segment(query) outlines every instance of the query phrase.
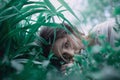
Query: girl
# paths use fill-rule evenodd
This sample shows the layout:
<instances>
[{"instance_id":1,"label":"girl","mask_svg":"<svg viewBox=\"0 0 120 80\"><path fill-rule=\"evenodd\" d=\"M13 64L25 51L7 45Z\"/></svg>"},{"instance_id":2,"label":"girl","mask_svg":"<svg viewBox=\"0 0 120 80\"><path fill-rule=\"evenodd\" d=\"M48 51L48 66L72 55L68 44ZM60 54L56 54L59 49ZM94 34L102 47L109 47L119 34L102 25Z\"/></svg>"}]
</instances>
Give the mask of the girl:
<instances>
[{"instance_id":1,"label":"girl","mask_svg":"<svg viewBox=\"0 0 120 80\"><path fill-rule=\"evenodd\" d=\"M118 38L118 34L113 30L113 26L117 25L115 24L115 20L111 19L113 20L107 21L105 22L96 26L91 30L90 35L85 37L84 34L80 33L76 28L73 28L66 24L59 24L63 27L61 28L45 27L44 27L40 30L40 34L39 35L42 39L43 40L49 43L46 44L41 41L40 44L42 46L43 50L43 55L46 57L48 57L50 52L52 51L53 52L55 57L56 57L58 58L51 59L51 63L55 66L56 66L56 68L63 70L72 63L73 63L74 60L73 59L74 54L79 54L83 48L84 50L85 48L85 47L82 41L83 41L83 39L88 41L89 42L88 46L92 45L96 45L101 44L98 38L100 35L104 35L105 37L105 42L109 42L112 47L115 47L115 40L117 36Z\"/></svg>"}]
</instances>

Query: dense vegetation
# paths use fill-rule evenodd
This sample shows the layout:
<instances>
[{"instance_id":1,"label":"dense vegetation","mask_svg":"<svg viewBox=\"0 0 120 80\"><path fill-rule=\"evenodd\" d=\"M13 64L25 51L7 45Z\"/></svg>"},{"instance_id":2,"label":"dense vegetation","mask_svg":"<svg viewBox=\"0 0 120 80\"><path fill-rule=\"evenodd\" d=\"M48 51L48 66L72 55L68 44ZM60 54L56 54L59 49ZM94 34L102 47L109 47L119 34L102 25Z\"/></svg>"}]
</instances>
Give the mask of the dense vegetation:
<instances>
[{"instance_id":1,"label":"dense vegetation","mask_svg":"<svg viewBox=\"0 0 120 80\"><path fill-rule=\"evenodd\" d=\"M75 61L73 66L67 69L67 71L64 75L59 73L56 68L53 67L55 66L49 65L50 61L49 61L52 56L51 54L48 59L42 56L42 47L33 43L37 39L38 39L43 42L46 43L45 41L36 35L36 33L39 29L41 26L56 27L62 27L57 23L56 23L54 18L55 16L59 18L61 22L65 22L71 25L72 27L72 24L65 17L62 13L63 12L67 10L79 20L72 10L67 4L64 0L58 0L61 5L59 8L54 7L50 1L50 0L31 1L25 0L0 0L0 80L120 80L120 51L115 51L111 48L109 44L107 44L99 46L87 47L85 52L83 52L84 54L74 56ZM119 0L115 0L110 2L113 3L113 15L116 20L117 25L114 30L119 34L120 34L120 17L119 19L120 13L120 9ZM116 46L120 48L120 40L119 38L116 42ZM99 52L99 54L95 54L95 48L97 48L97 52ZM104 38L104 36L100 36L100 40ZM84 44L87 45L87 41L84 41ZM95 2L94 0L93 3Z\"/></svg>"}]
</instances>

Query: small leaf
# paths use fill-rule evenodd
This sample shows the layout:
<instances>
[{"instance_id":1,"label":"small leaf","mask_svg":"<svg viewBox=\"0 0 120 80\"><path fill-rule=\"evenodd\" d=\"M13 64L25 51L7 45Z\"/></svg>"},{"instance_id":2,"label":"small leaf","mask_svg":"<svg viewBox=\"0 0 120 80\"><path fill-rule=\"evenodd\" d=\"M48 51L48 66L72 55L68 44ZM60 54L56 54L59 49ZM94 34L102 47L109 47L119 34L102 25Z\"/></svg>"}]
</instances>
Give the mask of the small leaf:
<instances>
[{"instance_id":1,"label":"small leaf","mask_svg":"<svg viewBox=\"0 0 120 80\"><path fill-rule=\"evenodd\" d=\"M114 13L117 15L120 15L120 6L119 6L114 9Z\"/></svg>"},{"instance_id":2,"label":"small leaf","mask_svg":"<svg viewBox=\"0 0 120 80\"><path fill-rule=\"evenodd\" d=\"M74 55L74 60L77 62L82 63L82 56L80 55Z\"/></svg>"},{"instance_id":3,"label":"small leaf","mask_svg":"<svg viewBox=\"0 0 120 80\"><path fill-rule=\"evenodd\" d=\"M59 24L55 23L45 23L41 25L46 26L58 28L62 28L63 27Z\"/></svg>"}]
</instances>

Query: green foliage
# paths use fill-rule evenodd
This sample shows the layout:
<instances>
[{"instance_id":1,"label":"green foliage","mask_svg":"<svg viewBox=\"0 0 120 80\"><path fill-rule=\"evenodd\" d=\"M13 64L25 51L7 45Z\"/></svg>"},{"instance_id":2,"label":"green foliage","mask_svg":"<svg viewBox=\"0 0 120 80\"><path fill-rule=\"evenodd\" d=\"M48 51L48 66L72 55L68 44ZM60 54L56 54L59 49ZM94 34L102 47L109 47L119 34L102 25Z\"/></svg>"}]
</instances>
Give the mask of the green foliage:
<instances>
[{"instance_id":1,"label":"green foliage","mask_svg":"<svg viewBox=\"0 0 120 80\"><path fill-rule=\"evenodd\" d=\"M84 10L81 12L84 17L84 22L94 25L99 24L97 23L103 22L108 19L112 17L115 17L116 14L119 13L119 9L120 5L118 4L120 4L120 0L91 0L93 1L89 0L86 0L87 5L85 9L86 10ZM115 8L116 6L116 10ZM115 12L115 16L114 14Z\"/></svg>"},{"instance_id":2,"label":"green foliage","mask_svg":"<svg viewBox=\"0 0 120 80\"><path fill-rule=\"evenodd\" d=\"M74 58L75 62L74 62L73 66L69 67L64 75L59 72L55 67L51 65L49 59L53 56L51 52L51 54L47 60L43 55L43 51L41 46L34 43L35 40L38 39L42 42L46 44L49 44L45 40L40 37L37 36L36 33L39 29L41 26L56 27L62 27L57 23L55 22L54 18L55 16L59 18L63 21L67 22L68 24L73 25L63 16L62 12L67 10L72 14L79 20L72 10L67 4L64 0L59 0L62 6L60 6L57 10L55 7L50 1L51 0L41 0L37 2L33 1L25 0L1 0L0 2L0 46L0 80L74 80L109 80L118 80L120 79L119 74L120 76L120 52L112 50L112 48L107 44L100 46L87 47L85 52L84 53L83 51L81 55L75 55ZM120 9L118 6L115 10L115 15L119 15L120 13ZM117 18L118 25L119 26L114 29L119 33L120 33L120 26L119 21ZM117 40L116 45L118 48L120 45L120 39ZM65 10L61 10L59 9L63 7L67 9ZM104 1L103 5L106 5ZM99 37L102 39L105 37ZM85 42L87 46L87 44L89 42Z\"/></svg>"}]
</instances>

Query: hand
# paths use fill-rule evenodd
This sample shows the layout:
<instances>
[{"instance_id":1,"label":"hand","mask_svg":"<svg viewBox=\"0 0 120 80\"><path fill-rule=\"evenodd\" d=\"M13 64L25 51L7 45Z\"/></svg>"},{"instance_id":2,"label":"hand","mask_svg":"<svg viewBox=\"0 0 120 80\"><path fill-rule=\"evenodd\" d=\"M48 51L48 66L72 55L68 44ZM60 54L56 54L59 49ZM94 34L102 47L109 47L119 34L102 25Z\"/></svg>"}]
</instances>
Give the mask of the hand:
<instances>
[{"instance_id":1,"label":"hand","mask_svg":"<svg viewBox=\"0 0 120 80\"><path fill-rule=\"evenodd\" d=\"M72 67L73 66L73 62L69 62L69 63L62 65L61 68L62 73L66 73L66 69Z\"/></svg>"}]
</instances>

